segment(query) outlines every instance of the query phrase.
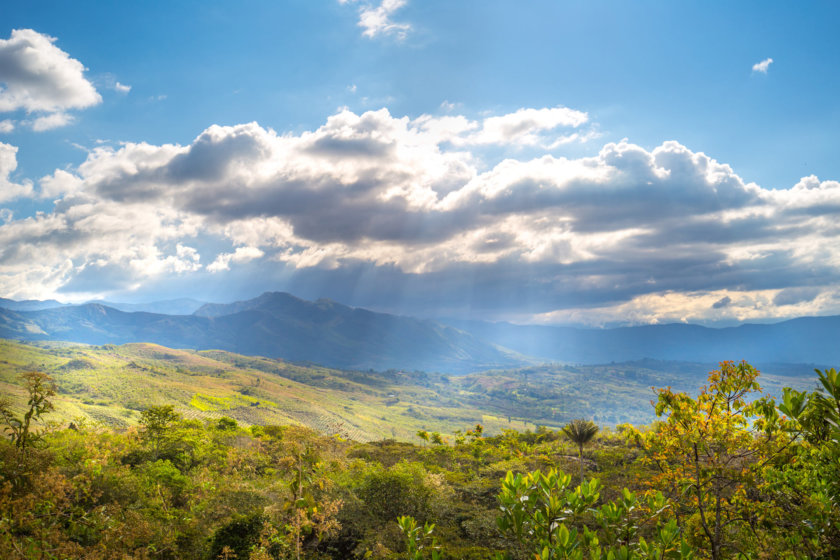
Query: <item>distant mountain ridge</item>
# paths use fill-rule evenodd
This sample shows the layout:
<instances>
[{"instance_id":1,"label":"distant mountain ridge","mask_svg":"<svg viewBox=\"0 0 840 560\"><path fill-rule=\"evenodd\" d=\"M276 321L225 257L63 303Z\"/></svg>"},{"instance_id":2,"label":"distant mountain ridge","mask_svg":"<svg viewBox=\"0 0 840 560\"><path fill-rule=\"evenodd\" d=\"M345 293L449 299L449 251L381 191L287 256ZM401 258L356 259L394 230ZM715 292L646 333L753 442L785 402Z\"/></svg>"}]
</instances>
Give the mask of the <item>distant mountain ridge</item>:
<instances>
[{"instance_id":1,"label":"distant mountain ridge","mask_svg":"<svg viewBox=\"0 0 840 560\"><path fill-rule=\"evenodd\" d=\"M634 361L649 358L659 360L714 363L726 359L758 362L840 364L840 316L798 318L771 324L745 324L733 327L715 328L680 323L599 329L450 320L446 323L468 332L485 341L502 345L522 354L545 360L587 364Z\"/></svg>"},{"instance_id":2,"label":"distant mountain ridge","mask_svg":"<svg viewBox=\"0 0 840 560\"><path fill-rule=\"evenodd\" d=\"M288 294L273 292L245 302L205 305L191 315L170 315L142 312L125 312L97 303L31 311L0 310L0 337L23 340L63 340L93 344L147 342L182 348L227 350L243 354L282 358L293 361L305 361L346 369L412 369L446 371L460 373L523 364L522 357L477 339L469 334L439 323L351 308L329 300L305 301Z\"/></svg>"},{"instance_id":3,"label":"distant mountain ridge","mask_svg":"<svg viewBox=\"0 0 840 560\"><path fill-rule=\"evenodd\" d=\"M191 314L171 314L121 311L100 303L42 308L35 303L0 300L0 337L24 340L64 340L94 344L138 342L151 342L171 347L223 350L351 369L412 369L458 373L513 367L548 361L581 364L598 364L646 359L710 363L726 359L782 363L809 363L840 366L840 316L798 318L774 324L745 324L737 327L711 328L696 325L674 324L598 329L449 320L444 323L386 314L346 306L327 299L308 301L281 292L267 292L254 299L222 304L183 300L187 309L198 306Z\"/></svg>"},{"instance_id":4,"label":"distant mountain ridge","mask_svg":"<svg viewBox=\"0 0 840 560\"><path fill-rule=\"evenodd\" d=\"M175 299L158 301L143 303L130 303L114 302L103 300L96 300L85 303L96 303L122 311L127 312L143 312L174 315L189 315L207 303L189 298L177 298Z\"/></svg>"},{"instance_id":5,"label":"distant mountain ridge","mask_svg":"<svg viewBox=\"0 0 840 560\"><path fill-rule=\"evenodd\" d=\"M46 309L70 305L53 300L15 300L4 298L0 298L0 308L16 311L28 311Z\"/></svg>"},{"instance_id":6,"label":"distant mountain ridge","mask_svg":"<svg viewBox=\"0 0 840 560\"><path fill-rule=\"evenodd\" d=\"M176 315L189 315L206 303L189 298L179 298L170 300L165 300L143 303L130 303L114 302L103 300L92 300L84 303L98 304L127 312L145 312ZM0 297L0 308L16 311L32 311L72 306L74 304L63 303L53 299L47 300L23 300L19 301Z\"/></svg>"}]
</instances>

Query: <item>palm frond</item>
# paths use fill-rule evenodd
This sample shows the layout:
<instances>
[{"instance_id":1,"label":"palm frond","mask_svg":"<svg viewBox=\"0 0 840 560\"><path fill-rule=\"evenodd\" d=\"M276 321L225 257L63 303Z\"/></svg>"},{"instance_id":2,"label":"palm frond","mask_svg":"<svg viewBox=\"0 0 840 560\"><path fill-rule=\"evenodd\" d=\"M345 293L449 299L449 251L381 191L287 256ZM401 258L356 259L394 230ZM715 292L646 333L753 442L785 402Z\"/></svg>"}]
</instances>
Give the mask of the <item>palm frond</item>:
<instances>
[{"instance_id":1,"label":"palm frond","mask_svg":"<svg viewBox=\"0 0 840 560\"><path fill-rule=\"evenodd\" d=\"M562 428L563 433L572 441L577 444L580 445L588 443L595 435L599 429L595 423L589 420L575 419Z\"/></svg>"}]
</instances>

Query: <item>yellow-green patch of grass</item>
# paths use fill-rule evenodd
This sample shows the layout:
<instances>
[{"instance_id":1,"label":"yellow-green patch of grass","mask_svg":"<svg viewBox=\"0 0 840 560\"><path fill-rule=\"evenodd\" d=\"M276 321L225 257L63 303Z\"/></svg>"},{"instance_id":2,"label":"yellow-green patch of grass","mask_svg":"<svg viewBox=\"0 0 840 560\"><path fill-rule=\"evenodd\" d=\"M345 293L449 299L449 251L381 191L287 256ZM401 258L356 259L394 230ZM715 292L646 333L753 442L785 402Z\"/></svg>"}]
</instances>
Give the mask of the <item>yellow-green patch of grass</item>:
<instances>
[{"instance_id":1,"label":"yellow-green patch of grass","mask_svg":"<svg viewBox=\"0 0 840 560\"><path fill-rule=\"evenodd\" d=\"M199 393L195 393L190 401L190 406L205 412L212 412L228 410L238 407L245 406L264 406L273 407L277 405L273 402L265 399L261 399L239 394L235 394L228 396L215 396Z\"/></svg>"}]
</instances>

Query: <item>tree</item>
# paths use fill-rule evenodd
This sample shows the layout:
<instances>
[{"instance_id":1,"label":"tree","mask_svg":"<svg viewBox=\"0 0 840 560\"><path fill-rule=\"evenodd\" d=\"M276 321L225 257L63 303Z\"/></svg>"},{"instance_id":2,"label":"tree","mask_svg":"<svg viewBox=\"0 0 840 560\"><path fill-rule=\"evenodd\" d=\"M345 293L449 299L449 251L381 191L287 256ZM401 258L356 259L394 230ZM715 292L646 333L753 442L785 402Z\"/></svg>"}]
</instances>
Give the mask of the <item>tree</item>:
<instances>
[{"instance_id":1,"label":"tree","mask_svg":"<svg viewBox=\"0 0 840 560\"><path fill-rule=\"evenodd\" d=\"M294 444L289 450L293 464L291 471L292 477L286 483L287 496L285 500L265 509L267 520L256 554L250 557L259 559L277 557L299 559L304 557L304 542L311 537L317 542L336 533L341 527L336 516L342 504L341 500L329 500L323 491L329 482L324 475L324 466L316 447L308 442L302 445Z\"/></svg>"},{"instance_id":2,"label":"tree","mask_svg":"<svg viewBox=\"0 0 840 560\"><path fill-rule=\"evenodd\" d=\"M772 504L762 503L760 497L761 471L766 462L784 446L784 440L774 428L773 416L775 412L772 402L765 398L750 400L761 390L756 380L759 372L745 361L738 364L727 361L720 363L720 369L709 373L708 382L695 400L685 393L675 393L669 388L659 390L655 410L657 416L666 418L642 438L647 463L654 466L660 473L649 482L670 495L686 525L695 531L714 560L736 556L743 551L743 545L748 545L763 520L773 515Z\"/></svg>"},{"instance_id":3,"label":"tree","mask_svg":"<svg viewBox=\"0 0 840 560\"><path fill-rule=\"evenodd\" d=\"M584 445L590 441L599 430L598 426L591 421L580 419L574 419L562 429L563 433L573 442L578 445L579 451L579 458L580 480L582 485L584 480L583 473L583 459L582 455Z\"/></svg>"},{"instance_id":4,"label":"tree","mask_svg":"<svg viewBox=\"0 0 840 560\"><path fill-rule=\"evenodd\" d=\"M167 405L163 406L156 406L150 407L142 412L140 422L144 429L144 437L153 440L161 438L173 425L181 420L181 415L174 411L173 405Z\"/></svg>"},{"instance_id":5,"label":"tree","mask_svg":"<svg viewBox=\"0 0 840 560\"><path fill-rule=\"evenodd\" d=\"M196 447L200 445L197 434L186 428L181 414L175 411L172 405L150 407L141 413L140 423L142 427L141 438L148 446L148 450L124 459L130 464L134 464L146 461L168 460L180 470L185 471L195 466L196 460L195 454Z\"/></svg>"},{"instance_id":6,"label":"tree","mask_svg":"<svg viewBox=\"0 0 840 560\"><path fill-rule=\"evenodd\" d=\"M428 521L430 514L430 501L432 497L432 489L427 486L424 479L424 473L419 469L407 469L406 465L398 464L389 469L375 470L367 475L358 489L357 494L365 504L369 514L382 526L401 516L411 516L423 522Z\"/></svg>"},{"instance_id":7,"label":"tree","mask_svg":"<svg viewBox=\"0 0 840 560\"><path fill-rule=\"evenodd\" d=\"M427 430L419 430L416 434L417 436L425 442L424 445L428 443L429 441L430 436Z\"/></svg>"},{"instance_id":8,"label":"tree","mask_svg":"<svg viewBox=\"0 0 840 560\"><path fill-rule=\"evenodd\" d=\"M51 377L45 373L33 371L25 373L21 376L28 394L27 410L22 418L13 413L11 409L11 403L4 398L0 403L0 417L5 425L4 430L9 434L12 441L19 451L24 452L31 443L39 439L40 435L31 431L31 422L40 420L42 415L54 409L51 398L56 394L56 387Z\"/></svg>"},{"instance_id":9,"label":"tree","mask_svg":"<svg viewBox=\"0 0 840 560\"><path fill-rule=\"evenodd\" d=\"M828 556L833 551L840 550L840 376L834 368L823 371L816 370L822 387L811 393L784 388L782 401L777 408L784 416L779 424L790 436L793 444L766 469L765 475L770 484L770 492L773 500L779 503L784 515L779 521L787 529L786 544L790 549L802 550L810 557Z\"/></svg>"}]
</instances>

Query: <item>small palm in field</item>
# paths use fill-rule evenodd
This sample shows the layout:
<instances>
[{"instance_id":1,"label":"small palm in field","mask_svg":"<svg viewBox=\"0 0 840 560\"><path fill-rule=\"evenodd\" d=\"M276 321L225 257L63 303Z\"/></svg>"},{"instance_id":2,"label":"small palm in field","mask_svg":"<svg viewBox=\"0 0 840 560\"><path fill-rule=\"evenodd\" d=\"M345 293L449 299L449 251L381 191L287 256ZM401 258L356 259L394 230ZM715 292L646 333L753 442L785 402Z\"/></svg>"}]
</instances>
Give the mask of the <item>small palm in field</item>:
<instances>
[{"instance_id":1,"label":"small palm in field","mask_svg":"<svg viewBox=\"0 0 840 560\"><path fill-rule=\"evenodd\" d=\"M592 440L599 429L597 425L592 421L580 419L575 419L570 422L566 426L562 428L563 433L573 442L577 444L579 449L579 464L581 485L583 482L583 462L582 458L583 448L585 444Z\"/></svg>"}]
</instances>

